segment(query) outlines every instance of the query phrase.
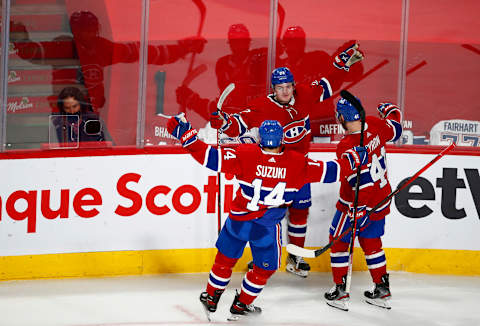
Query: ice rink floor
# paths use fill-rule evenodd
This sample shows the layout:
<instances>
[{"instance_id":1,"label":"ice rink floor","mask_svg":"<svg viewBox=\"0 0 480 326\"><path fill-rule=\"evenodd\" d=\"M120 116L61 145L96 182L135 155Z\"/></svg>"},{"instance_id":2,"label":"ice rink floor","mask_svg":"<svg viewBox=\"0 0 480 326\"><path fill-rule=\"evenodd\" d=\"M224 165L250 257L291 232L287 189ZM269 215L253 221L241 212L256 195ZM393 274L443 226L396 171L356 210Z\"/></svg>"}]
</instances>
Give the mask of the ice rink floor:
<instances>
[{"instance_id":1,"label":"ice rink floor","mask_svg":"<svg viewBox=\"0 0 480 326\"><path fill-rule=\"evenodd\" d=\"M392 294L391 311L363 303L363 291L372 287L368 272L353 272L350 311L346 312L329 307L324 302L322 294L332 286L330 273L312 273L306 280L284 272L277 272L255 303L263 309L262 316L239 322L227 322L228 311L233 299L235 288L239 287L243 274L235 273L227 290L220 301L219 309L213 316L213 324L289 325L296 326L318 325L323 326L394 326L398 325L419 326L437 325L442 326L471 326L480 325L480 277L443 276L394 272L390 276ZM208 274L167 274L144 276L8 281L0 282L0 326L54 326L58 325L79 326L143 326L166 325L204 325L208 323L198 299L199 293L204 290Z\"/></svg>"}]
</instances>

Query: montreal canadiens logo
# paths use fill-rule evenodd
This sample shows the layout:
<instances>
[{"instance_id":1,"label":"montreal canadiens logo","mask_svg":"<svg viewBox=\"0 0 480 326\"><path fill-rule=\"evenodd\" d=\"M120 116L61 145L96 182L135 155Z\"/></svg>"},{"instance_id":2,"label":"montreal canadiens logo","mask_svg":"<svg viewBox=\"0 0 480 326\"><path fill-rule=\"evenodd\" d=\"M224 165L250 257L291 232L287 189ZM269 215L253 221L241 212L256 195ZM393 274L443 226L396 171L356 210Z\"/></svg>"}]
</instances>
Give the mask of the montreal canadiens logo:
<instances>
[{"instance_id":1,"label":"montreal canadiens logo","mask_svg":"<svg viewBox=\"0 0 480 326\"><path fill-rule=\"evenodd\" d=\"M288 124L284 127L284 142L287 144L295 143L300 141L301 140L307 135L310 130L306 128L304 119L299 121L295 121Z\"/></svg>"}]
</instances>

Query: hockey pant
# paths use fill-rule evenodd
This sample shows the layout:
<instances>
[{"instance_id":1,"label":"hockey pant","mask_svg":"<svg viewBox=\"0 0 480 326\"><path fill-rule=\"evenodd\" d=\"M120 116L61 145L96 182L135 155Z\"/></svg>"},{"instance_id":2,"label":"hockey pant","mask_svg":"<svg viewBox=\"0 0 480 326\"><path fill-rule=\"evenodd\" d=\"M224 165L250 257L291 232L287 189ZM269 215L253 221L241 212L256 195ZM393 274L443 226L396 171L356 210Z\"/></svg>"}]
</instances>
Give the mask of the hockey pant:
<instances>
[{"instance_id":1,"label":"hockey pant","mask_svg":"<svg viewBox=\"0 0 480 326\"><path fill-rule=\"evenodd\" d=\"M385 219L379 220L370 220L368 225L363 229L357 230L356 235L361 247L364 252L368 268L374 283L381 283L381 278L386 272L386 261L385 254L382 248L382 244L381 237L384 233ZM349 245L351 237L351 231L339 241L332 246L330 256L333 279L336 284L341 284L343 281L343 276L347 275L348 270L349 250ZM351 223L347 214L337 210L330 228L330 241L347 229L351 227Z\"/></svg>"},{"instance_id":2,"label":"hockey pant","mask_svg":"<svg viewBox=\"0 0 480 326\"><path fill-rule=\"evenodd\" d=\"M281 252L281 224L268 226L257 223L253 221L236 221L228 218L220 233L219 237L216 244L218 250L214 264L211 269L207 286L207 292L212 296L215 290L224 290L230 282L233 268L242 254L248 241L250 244L254 264L254 268L246 273L242 282L241 291L239 301L245 304L251 304L261 292L269 279L280 266Z\"/></svg>"},{"instance_id":3,"label":"hockey pant","mask_svg":"<svg viewBox=\"0 0 480 326\"><path fill-rule=\"evenodd\" d=\"M296 245L300 247L304 247L306 237L307 225L307 221L309 212L309 208L311 205L311 189L310 184L305 184L299 191L292 205L289 209L288 224L288 237L289 243Z\"/></svg>"}]
</instances>

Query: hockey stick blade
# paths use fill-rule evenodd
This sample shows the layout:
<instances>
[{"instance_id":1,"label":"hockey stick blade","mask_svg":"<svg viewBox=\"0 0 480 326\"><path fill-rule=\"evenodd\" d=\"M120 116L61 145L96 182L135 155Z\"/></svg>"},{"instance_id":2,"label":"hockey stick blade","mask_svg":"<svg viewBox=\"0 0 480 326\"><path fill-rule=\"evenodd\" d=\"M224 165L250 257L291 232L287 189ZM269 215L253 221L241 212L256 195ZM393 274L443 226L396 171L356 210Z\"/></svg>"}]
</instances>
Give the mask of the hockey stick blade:
<instances>
[{"instance_id":1,"label":"hockey stick blade","mask_svg":"<svg viewBox=\"0 0 480 326\"><path fill-rule=\"evenodd\" d=\"M220 111L227 96L234 90L235 86L235 84L234 83L230 83L224 90L221 95L217 103L217 110Z\"/></svg>"},{"instance_id":2,"label":"hockey stick blade","mask_svg":"<svg viewBox=\"0 0 480 326\"><path fill-rule=\"evenodd\" d=\"M302 257L307 258L315 258L319 256L328 250L335 242L331 242L324 247L316 250L308 249L297 246L293 244L289 244L286 246L287 252L288 252L293 255Z\"/></svg>"},{"instance_id":3,"label":"hockey stick blade","mask_svg":"<svg viewBox=\"0 0 480 326\"><path fill-rule=\"evenodd\" d=\"M184 122L186 122L185 115L185 113L181 112L183 113L181 113L177 115L172 116L163 114L161 113L157 113L157 116L162 117L168 119L169 119L173 117L178 117Z\"/></svg>"},{"instance_id":4,"label":"hockey stick blade","mask_svg":"<svg viewBox=\"0 0 480 326\"><path fill-rule=\"evenodd\" d=\"M287 252L288 252L293 255L308 258L313 258L317 257L316 252L318 250L312 250L303 248L293 244L287 244L286 248Z\"/></svg>"},{"instance_id":5,"label":"hockey stick blade","mask_svg":"<svg viewBox=\"0 0 480 326\"><path fill-rule=\"evenodd\" d=\"M161 113L157 113L157 116L162 117L168 119L172 118L173 117L175 116L163 114Z\"/></svg>"}]
</instances>

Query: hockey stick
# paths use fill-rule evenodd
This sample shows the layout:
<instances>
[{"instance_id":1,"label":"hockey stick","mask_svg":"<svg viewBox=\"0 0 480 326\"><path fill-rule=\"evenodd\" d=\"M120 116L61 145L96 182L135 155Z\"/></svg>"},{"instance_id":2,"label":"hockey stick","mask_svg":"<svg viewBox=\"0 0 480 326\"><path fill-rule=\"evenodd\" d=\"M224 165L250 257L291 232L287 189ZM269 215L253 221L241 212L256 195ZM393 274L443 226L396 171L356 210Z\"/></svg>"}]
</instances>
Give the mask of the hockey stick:
<instances>
[{"instance_id":1,"label":"hockey stick","mask_svg":"<svg viewBox=\"0 0 480 326\"><path fill-rule=\"evenodd\" d=\"M221 216L222 212L221 197L221 173L219 172L217 173L218 183L218 197L217 201L218 205L217 224L217 230L218 234L220 234L221 228ZM233 91L235 87L235 83L230 83L223 91L217 103L217 112L220 114L224 102L228 95ZM217 130L217 147L219 151L220 149L219 132L221 131Z\"/></svg>"},{"instance_id":2,"label":"hockey stick","mask_svg":"<svg viewBox=\"0 0 480 326\"><path fill-rule=\"evenodd\" d=\"M189 85L193 80L206 71L207 71L207 67L206 64L201 64L189 72L184 79L182 83L183 86L189 86Z\"/></svg>"},{"instance_id":3,"label":"hockey stick","mask_svg":"<svg viewBox=\"0 0 480 326\"><path fill-rule=\"evenodd\" d=\"M186 113L182 112L180 114L176 115L168 115L160 113L155 114L160 117L162 117L168 119L172 118L173 117L184 117Z\"/></svg>"},{"instance_id":4,"label":"hockey stick","mask_svg":"<svg viewBox=\"0 0 480 326\"><path fill-rule=\"evenodd\" d=\"M466 49L471 51L479 55L480 55L480 50L476 48L469 44L462 44L461 46Z\"/></svg>"},{"instance_id":5,"label":"hockey stick","mask_svg":"<svg viewBox=\"0 0 480 326\"><path fill-rule=\"evenodd\" d=\"M228 95L234 90L235 86L235 84L234 83L230 83L223 91L217 103L217 111L221 112L222 107L225 100Z\"/></svg>"},{"instance_id":6,"label":"hockey stick","mask_svg":"<svg viewBox=\"0 0 480 326\"><path fill-rule=\"evenodd\" d=\"M398 187L370 210L365 214L368 216L376 212L376 210L382 206L403 189L408 185L415 180L426 170L430 167L452 149L456 146L454 142L447 147L442 150L437 156L423 167L405 182L398 185ZM291 254L307 258L314 258L319 256L325 252L341 239L348 234L352 230L348 229L341 234L335 237L325 246L319 249L313 250L307 249L300 247L296 246L292 244L287 245L287 251Z\"/></svg>"},{"instance_id":7,"label":"hockey stick","mask_svg":"<svg viewBox=\"0 0 480 326\"><path fill-rule=\"evenodd\" d=\"M358 201L360 184L361 167L360 165L357 169L356 181L353 207L354 207L352 228L351 228L352 234L349 247L349 254L348 269L346 279L346 288L345 292L348 294L350 290L352 271L353 259L354 243L356 234L357 224L357 219L356 217L358 205ZM352 104L356 109L359 113L361 122L360 139L360 147L363 147L364 143L365 116L365 111L359 100L346 90L342 90L340 93L342 97Z\"/></svg>"},{"instance_id":8,"label":"hockey stick","mask_svg":"<svg viewBox=\"0 0 480 326\"><path fill-rule=\"evenodd\" d=\"M197 37L200 37L202 32L203 26L205 21L206 11L206 7L202 0L193 0L193 1L198 8L200 12L200 21L197 32ZM187 72L187 76L192 70L195 59L196 54L195 51L192 55L189 66Z\"/></svg>"},{"instance_id":9,"label":"hockey stick","mask_svg":"<svg viewBox=\"0 0 480 326\"><path fill-rule=\"evenodd\" d=\"M423 66L427 64L428 63L424 60L420 62L420 63L415 66L411 68L406 71L406 75L408 75L419 69Z\"/></svg>"}]
</instances>

